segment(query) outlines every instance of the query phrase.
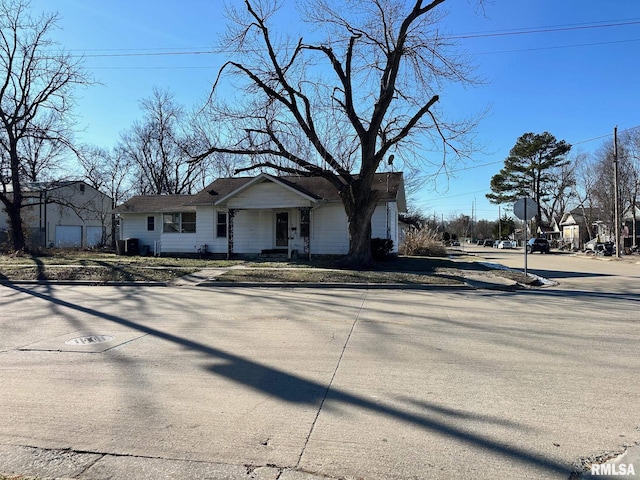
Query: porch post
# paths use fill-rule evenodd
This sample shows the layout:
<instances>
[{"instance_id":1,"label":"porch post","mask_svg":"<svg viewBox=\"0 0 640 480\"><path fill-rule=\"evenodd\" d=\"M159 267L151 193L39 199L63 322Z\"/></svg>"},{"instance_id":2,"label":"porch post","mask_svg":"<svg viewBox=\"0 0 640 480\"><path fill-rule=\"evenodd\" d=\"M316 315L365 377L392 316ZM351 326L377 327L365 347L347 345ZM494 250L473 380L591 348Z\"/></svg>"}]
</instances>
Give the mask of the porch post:
<instances>
[{"instance_id":1,"label":"porch post","mask_svg":"<svg viewBox=\"0 0 640 480\"><path fill-rule=\"evenodd\" d=\"M300 213L300 235L303 239L304 245L304 253L308 254L308 259L311 260L310 245L310 215L311 207L299 207Z\"/></svg>"},{"instance_id":2,"label":"porch post","mask_svg":"<svg viewBox=\"0 0 640 480\"><path fill-rule=\"evenodd\" d=\"M234 218L236 211L235 209L228 209L227 218L228 216L228 230L227 234L228 242L227 255L227 259L231 258L233 254L234 244Z\"/></svg>"}]
</instances>

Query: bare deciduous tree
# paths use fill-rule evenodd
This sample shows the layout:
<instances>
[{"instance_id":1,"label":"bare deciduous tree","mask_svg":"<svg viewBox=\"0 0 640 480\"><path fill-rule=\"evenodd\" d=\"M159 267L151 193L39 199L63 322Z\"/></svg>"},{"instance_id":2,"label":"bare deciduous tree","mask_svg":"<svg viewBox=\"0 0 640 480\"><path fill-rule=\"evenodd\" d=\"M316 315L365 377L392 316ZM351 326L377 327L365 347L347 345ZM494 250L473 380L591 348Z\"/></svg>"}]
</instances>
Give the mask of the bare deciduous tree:
<instances>
[{"instance_id":1,"label":"bare deciduous tree","mask_svg":"<svg viewBox=\"0 0 640 480\"><path fill-rule=\"evenodd\" d=\"M112 199L110 210L130 198L133 190L131 172L131 166L128 162L127 156L117 149L109 150L94 146L84 146L78 156L85 180L92 186ZM111 218L111 231L109 235L111 239L115 240L116 217L109 211Z\"/></svg>"},{"instance_id":2,"label":"bare deciduous tree","mask_svg":"<svg viewBox=\"0 0 640 480\"><path fill-rule=\"evenodd\" d=\"M3 168L2 189L0 199L9 218L11 246L15 251L26 248L21 213L23 202L22 186L25 179L41 173L37 168L45 166L34 157L34 149L49 148L54 151L61 145L70 145L67 119L72 105L72 88L90 83L81 66L82 60L74 58L58 48L49 37L58 19L57 14L44 14L37 17L30 15L28 2L24 0L0 0L0 156Z\"/></svg>"},{"instance_id":3,"label":"bare deciduous tree","mask_svg":"<svg viewBox=\"0 0 640 480\"><path fill-rule=\"evenodd\" d=\"M393 154L402 169L401 160L412 158L419 148L422 158L429 159L439 150L436 168L446 164L448 157L470 154L469 133L476 120L450 122L438 108L439 94L446 82L474 83L469 61L456 55L449 40L438 31L443 0L382 0L360 1L309 0L298 2L304 18L315 31L306 38L291 39L270 29L270 17L278 14L276 1L245 0L243 9L230 9L231 26L221 47L234 56L222 68L214 85L209 110L213 122L224 132L217 143L195 158L200 160L214 153L241 155L248 159L248 165L239 171L265 169L289 174L321 176L333 184L341 195L349 225L349 251L343 263L363 267L371 262L370 222L379 197L372 189L373 176L383 161ZM231 79L231 87L244 93L235 97L222 87L225 78Z\"/></svg>"},{"instance_id":4,"label":"bare deciduous tree","mask_svg":"<svg viewBox=\"0 0 640 480\"><path fill-rule=\"evenodd\" d=\"M187 153L192 147L190 145L194 142L192 133L187 133L187 119L183 108L176 103L172 93L155 88L151 97L142 100L140 105L143 113L142 120L136 121L128 131L122 134L117 150L127 158L136 171L135 189L137 194L192 194L202 183L202 177L206 167L201 164L190 162L191 158Z\"/></svg>"}]
</instances>

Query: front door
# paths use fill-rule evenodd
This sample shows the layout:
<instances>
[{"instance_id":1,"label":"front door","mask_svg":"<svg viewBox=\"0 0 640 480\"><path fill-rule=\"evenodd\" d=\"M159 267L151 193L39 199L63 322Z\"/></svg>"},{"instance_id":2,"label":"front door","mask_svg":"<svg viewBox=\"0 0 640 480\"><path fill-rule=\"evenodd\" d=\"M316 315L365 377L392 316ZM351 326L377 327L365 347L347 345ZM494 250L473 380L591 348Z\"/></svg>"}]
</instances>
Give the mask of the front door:
<instances>
[{"instance_id":1,"label":"front door","mask_svg":"<svg viewBox=\"0 0 640 480\"><path fill-rule=\"evenodd\" d=\"M288 233L289 229L288 218L288 212L276 212L275 238L275 247L288 247Z\"/></svg>"}]
</instances>

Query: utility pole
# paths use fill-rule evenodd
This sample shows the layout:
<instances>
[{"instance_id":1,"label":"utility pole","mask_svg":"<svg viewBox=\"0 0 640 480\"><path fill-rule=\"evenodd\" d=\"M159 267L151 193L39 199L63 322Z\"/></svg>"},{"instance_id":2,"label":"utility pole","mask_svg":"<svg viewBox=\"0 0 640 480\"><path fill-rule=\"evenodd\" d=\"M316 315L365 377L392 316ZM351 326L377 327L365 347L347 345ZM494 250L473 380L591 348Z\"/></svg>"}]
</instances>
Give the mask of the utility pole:
<instances>
[{"instance_id":1,"label":"utility pole","mask_svg":"<svg viewBox=\"0 0 640 480\"><path fill-rule=\"evenodd\" d=\"M471 215L471 226L470 231L471 229L471 234L470 243L473 243L474 237L474 214L475 202L475 198L474 196L474 201L472 202Z\"/></svg>"},{"instance_id":2,"label":"utility pole","mask_svg":"<svg viewBox=\"0 0 640 480\"><path fill-rule=\"evenodd\" d=\"M617 125L614 128L614 197L614 217L615 241L616 257L620 259L620 229L619 206L618 164L617 134Z\"/></svg>"}]
</instances>

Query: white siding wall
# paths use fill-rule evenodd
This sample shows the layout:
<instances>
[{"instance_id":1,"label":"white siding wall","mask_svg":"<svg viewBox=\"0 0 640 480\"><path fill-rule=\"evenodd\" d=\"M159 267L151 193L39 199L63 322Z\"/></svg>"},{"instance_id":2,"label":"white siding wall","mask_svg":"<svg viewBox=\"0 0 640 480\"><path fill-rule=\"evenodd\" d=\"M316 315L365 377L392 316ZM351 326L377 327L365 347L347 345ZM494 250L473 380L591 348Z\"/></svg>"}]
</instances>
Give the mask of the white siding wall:
<instances>
[{"instance_id":1,"label":"white siding wall","mask_svg":"<svg viewBox=\"0 0 640 480\"><path fill-rule=\"evenodd\" d=\"M397 203L393 202L386 204L384 203L377 206L372 217L372 238L387 238L393 240L393 252L398 252L398 218Z\"/></svg>"},{"instance_id":2,"label":"white siding wall","mask_svg":"<svg viewBox=\"0 0 640 480\"><path fill-rule=\"evenodd\" d=\"M149 251L153 253L155 241L160 240L162 228L162 214L127 214L121 215L120 224L120 239L135 238L139 238L139 245L141 252L144 245L149 246ZM147 217L152 215L155 219L155 227L154 231L147 231Z\"/></svg>"},{"instance_id":3,"label":"white siding wall","mask_svg":"<svg viewBox=\"0 0 640 480\"><path fill-rule=\"evenodd\" d=\"M252 254L259 253L264 249L268 249L273 248L274 240L274 213L270 210L240 210L236 212L234 219L234 253L247 254Z\"/></svg>"},{"instance_id":4,"label":"white siding wall","mask_svg":"<svg viewBox=\"0 0 640 480\"><path fill-rule=\"evenodd\" d=\"M166 233L162 235L161 242L161 253L185 253L194 254L198 253L198 248L200 244L198 242L197 233Z\"/></svg>"},{"instance_id":5,"label":"white siding wall","mask_svg":"<svg viewBox=\"0 0 640 480\"><path fill-rule=\"evenodd\" d=\"M398 206L397 202L391 202L388 204L389 214L390 237L393 241L393 252L397 254L400 241L400 235L398 219Z\"/></svg>"},{"instance_id":6,"label":"white siding wall","mask_svg":"<svg viewBox=\"0 0 640 480\"><path fill-rule=\"evenodd\" d=\"M212 253L226 254L228 242L227 237L216 237L217 227L217 215L218 211L212 206L198 206L197 211L196 220L197 224L196 229L198 246L207 244L208 252ZM219 210L225 213L226 215L226 210Z\"/></svg>"},{"instance_id":7,"label":"white siding wall","mask_svg":"<svg viewBox=\"0 0 640 480\"><path fill-rule=\"evenodd\" d=\"M228 208L285 208L305 206L310 206L310 202L302 197L300 195L272 182L266 181L250 187L236 195L227 202Z\"/></svg>"},{"instance_id":8,"label":"white siding wall","mask_svg":"<svg viewBox=\"0 0 640 480\"><path fill-rule=\"evenodd\" d=\"M311 254L347 254L349 246L347 217L342 203L327 203L311 211L311 235L310 244Z\"/></svg>"}]
</instances>

